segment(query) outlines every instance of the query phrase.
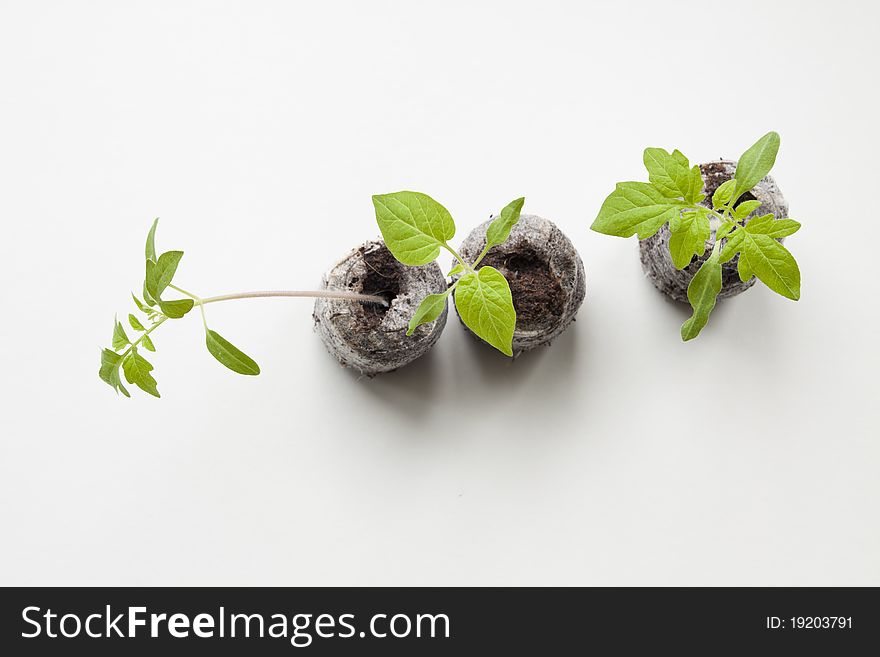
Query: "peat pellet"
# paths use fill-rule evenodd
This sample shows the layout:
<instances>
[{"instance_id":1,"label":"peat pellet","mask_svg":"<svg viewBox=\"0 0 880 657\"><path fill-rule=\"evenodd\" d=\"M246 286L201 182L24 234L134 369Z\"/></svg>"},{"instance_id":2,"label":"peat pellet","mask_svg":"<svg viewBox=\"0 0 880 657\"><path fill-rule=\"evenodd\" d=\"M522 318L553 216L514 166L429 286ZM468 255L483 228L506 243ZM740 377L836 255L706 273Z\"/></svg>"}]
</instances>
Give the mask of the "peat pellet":
<instances>
[{"instance_id":1,"label":"peat pellet","mask_svg":"<svg viewBox=\"0 0 880 657\"><path fill-rule=\"evenodd\" d=\"M670 231L667 223L654 235L639 242L640 258L644 272L657 289L678 301L687 302L687 290L689 283L711 252L715 242L715 226L713 221L711 234L706 243L706 251L702 257L694 257L689 265L680 271L674 267L669 250ZM772 177L767 175L749 192L740 197L737 204L750 200L762 201L754 216L773 213L776 218L785 218L788 214L788 206ZM736 167L736 161L720 160L700 165L706 197L701 205L712 208L712 195L720 185L733 177ZM754 285L756 278L742 283L737 271L738 255L722 266L722 288L718 298L727 298L737 295Z\"/></svg>"},{"instance_id":2,"label":"peat pellet","mask_svg":"<svg viewBox=\"0 0 880 657\"><path fill-rule=\"evenodd\" d=\"M410 363L427 352L437 341L446 323L447 309L433 322L419 326L411 336L406 335L409 320L423 299L430 294L447 290L446 280L437 262L417 267L405 266L395 259L382 241L369 241L351 251L323 277L324 288L376 295L387 299L389 306L336 299L317 299L313 315L316 329L330 353L343 365L369 376L394 370Z\"/></svg>"},{"instance_id":3,"label":"peat pellet","mask_svg":"<svg viewBox=\"0 0 880 657\"><path fill-rule=\"evenodd\" d=\"M511 346L515 354L549 343L564 331L573 320L584 298L586 289L584 268L581 258L569 239L553 222L535 215L522 215L505 242L490 249L480 266L489 265L499 270L507 278L518 319ZM486 232L491 219L474 229L461 245L460 253L466 262L473 262L486 246Z\"/></svg>"}]
</instances>

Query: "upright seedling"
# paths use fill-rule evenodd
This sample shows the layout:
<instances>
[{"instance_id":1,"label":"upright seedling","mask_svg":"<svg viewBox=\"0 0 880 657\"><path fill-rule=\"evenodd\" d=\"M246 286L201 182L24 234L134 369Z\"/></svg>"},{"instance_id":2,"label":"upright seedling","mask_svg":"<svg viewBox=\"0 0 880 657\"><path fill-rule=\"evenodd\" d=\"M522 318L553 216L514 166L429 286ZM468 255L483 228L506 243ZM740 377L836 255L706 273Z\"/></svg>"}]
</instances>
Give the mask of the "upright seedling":
<instances>
[{"instance_id":1,"label":"upright seedling","mask_svg":"<svg viewBox=\"0 0 880 657\"><path fill-rule=\"evenodd\" d=\"M508 282L498 270L489 266L477 268L491 248L506 241L512 228L518 222L524 201L521 197L506 206L488 228L486 246L473 262L467 262L447 243L455 236L455 224L447 209L429 196L418 192L402 191L396 193L372 196L379 227L386 245L395 258L405 265L418 266L435 261L442 248L452 253L457 263L447 275L459 277L445 292L429 295L423 300L410 320L408 330L409 335L420 325L436 320L446 307L448 297L454 290L457 311L465 325L478 336L506 355L513 356L512 340L516 324L516 315Z\"/></svg>"},{"instance_id":2,"label":"upright seedling","mask_svg":"<svg viewBox=\"0 0 880 657\"><path fill-rule=\"evenodd\" d=\"M132 293L133 300L142 317L129 313L128 322L136 337L130 339L121 321L115 320L111 348L102 349L99 377L126 397L131 396L122 382L122 378L151 395L159 397L156 381L152 374L153 366L143 355L143 351L155 351L152 334L168 320L182 318L195 307L199 308L205 330L207 349L220 363L235 372L245 375L257 375L261 371L256 362L208 326L205 306L212 303L230 300L261 297L310 297L343 299L386 305L386 300L378 296L331 290L307 291L260 291L239 293L203 298L171 283L183 255L183 251L169 251L157 256L155 246L156 219L148 234L145 250L146 268L141 299ZM168 289L181 293L186 298L168 299L163 297Z\"/></svg>"},{"instance_id":3,"label":"upright seedling","mask_svg":"<svg viewBox=\"0 0 880 657\"><path fill-rule=\"evenodd\" d=\"M774 165L780 142L778 133L770 132L746 151L737 162L734 176L719 186L713 193L709 208L699 165L690 166L687 158L677 150L670 154L662 148L646 148L643 160L649 174L649 182L622 182L607 198L591 228L597 232L622 237L637 235L641 241L653 236L667 223L670 231L669 250L673 264L678 269L684 269L696 258L703 257L708 247L712 250L688 285L687 296L694 313L681 327L682 340L694 339L706 324L722 286L722 265L737 259L736 266L740 281L747 282L756 277L780 295L796 301L800 295L800 272L795 259L779 240L800 229L800 223L788 218L775 218L773 214L753 216L762 203L758 200L740 200L743 196L761 182Z\"/></svg>"}]
</instances>

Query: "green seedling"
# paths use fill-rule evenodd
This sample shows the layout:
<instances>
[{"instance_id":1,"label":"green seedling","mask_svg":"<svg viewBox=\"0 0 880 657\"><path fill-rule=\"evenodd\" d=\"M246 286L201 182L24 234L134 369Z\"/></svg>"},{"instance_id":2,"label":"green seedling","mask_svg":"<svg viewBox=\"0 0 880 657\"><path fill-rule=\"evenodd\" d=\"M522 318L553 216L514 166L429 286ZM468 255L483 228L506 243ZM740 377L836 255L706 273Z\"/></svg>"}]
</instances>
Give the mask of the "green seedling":
<instances>
[{"instance_id":1,"label":"green seedling","mask_svg":"<svg viewBox=\"0 0 880 657\"><path fill-rule=\"evenodd\" d=\"M183 254L181 251L168 251L156 257L155 236L158 220L155 220L148 234L145 250L145 276L141 298L132 293L134 303L141 316L132 313L128 314L128 323L133 332L133 337L129 337L121 321L115 319L111 347L102 350L99 377L118 392L130 397L122 379L149 394L159 398L156 379L152 376L153 366L143 355L145 351L155 352L153 333L167 321L181 319L195 307L199 308L205 331L206 347L210 354L226 367L241 375L257 375L261 370L254 360L208 326L205 306L214 302L261 297L310 297L339 298L368 303L388 304L382 297L334 290L302 291L259 291L230 294L203 298L172 283ZM169 299L164 296L169 289L179 293L183 298Z\"/></svg>"},{"instance_id":2,"label":"green seedling","mask_svg":"<svg viewBox=\"0 0 880 657\"><path fill-rule=\"evenodd\" d=\"M780 139L778 133L770 132L761 138L739 158L734 177L720 185L713 194L711 209L700 204L705 198L699 165L691 167L686 157L676 149L672 154L661 148L646 148L643 160L649 174L649 182L623 182L608 196L591 228L600 233L622 237L637 235L640 240L652 237L668 222L670 232L669 249L674 266L682 270L696 257L704 256L714 223L715 235L711 252L689 284L687 294L694 313L681 327L681 338L686 341L695 338L706 324L722 286L722 265L738 255L737 270L741 281L746 282L755 276L772 290L789 299L798 300L800 296L800 272L794 257L777 239L796 233L801 224L789 218L776 218L771 214L752 216L761 203L754 200L737 203L739 199L769 173L776 160Z\"/></svg>"},{"instance_id":3,"label":"green seedling","mask_svg":"<svg viewBox=\"0 0 880 657\"><path fill-rule=\"evenodd\" d=\"M418 192L402 191L395 193L373 196L376 218L385 243L394 257L404 265L413 266L424 265L436 260L442 248L452 254L457 262L448 275L457 279L444 293L430 295L423 300L409 322L408 334L412 334L417 326L434 321L443 312L449 296L454 290L456 307L462 320L471 331L507 356L512 356L512 340L516 324L516 315L508 282L498 270L489 266L478 267L490 249L505 242L519 219L525 198L519 198L507 205L488 227L486 246L473 263L468 263L447 243L455 236L455 224L447 209L429 196Z\"/></svg>"}]
</instances>

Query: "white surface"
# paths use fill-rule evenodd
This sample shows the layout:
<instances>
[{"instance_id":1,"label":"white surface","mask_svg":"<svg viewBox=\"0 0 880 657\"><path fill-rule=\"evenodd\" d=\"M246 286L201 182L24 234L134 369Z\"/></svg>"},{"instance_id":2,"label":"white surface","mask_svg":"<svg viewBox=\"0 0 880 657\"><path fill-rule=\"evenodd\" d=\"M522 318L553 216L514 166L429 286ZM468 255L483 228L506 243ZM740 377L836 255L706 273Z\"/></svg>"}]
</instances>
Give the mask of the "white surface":
<instances>
[{"instance_id":1,"label":"white surface","mask_svg":"<svg viewBox=\"0 0 880 657\"><path fill-rule=\"evenodd\" d=\"M878 184L876 2L689 3L254 3L3 3L0 15L0 177L4 256L0 470L0 584L880 584L878 361L874 191ZM578 322L551 347L510 362L471 340L453 318L430 356L398 373L361 382L334 363L312 330L308 300L262 300L211 306L211 325L261 362L263 375L247 379L226 371L207 354L197 316L157 330L156 372L163 398L118 399L96 376L99 348L109 342L113 313L125 317L142 276L142 243L152 217L160 216L159 249L184 249L179 284L205 295L252 289L314 286L331 263L357 243L377 234L369 195L406 188L426 191L449 207L463 234L517 195L526 195L526 210L554 219L580 248L589 288ZM803 268L803 299L790 303L760 286L718 308L700 340L682 345L677 334L686 310L668 302L642 277L635 243L589 232L588 225L617 180L645 179L640 153L647 144L680 149L694 161L736 156L769 128L783 135L775 175L804 229L787 242Z\"/></svg>"}]
</instances>

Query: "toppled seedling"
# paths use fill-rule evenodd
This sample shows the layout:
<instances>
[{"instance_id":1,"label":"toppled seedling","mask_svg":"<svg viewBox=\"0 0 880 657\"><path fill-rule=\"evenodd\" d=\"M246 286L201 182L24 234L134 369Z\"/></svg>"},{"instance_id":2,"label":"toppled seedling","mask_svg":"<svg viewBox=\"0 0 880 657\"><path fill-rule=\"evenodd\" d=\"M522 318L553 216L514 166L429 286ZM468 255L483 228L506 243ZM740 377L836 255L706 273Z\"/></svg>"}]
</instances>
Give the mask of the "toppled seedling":
<instances>
[{"instance_id":1,"label":"toppled seedling","mask_svg":"<svg viewBox=\"0 0 880 657\"><path fill-rule=\"evenodd\" d=\"M371 304L388 305L381 296L331 290L305 291L260 291L239 293L203 298L171 283L183 255L183 251L168 251L157 257L155 247L156 220L149 231L145 248L146 271L142 291L142 300L132 293L133 300L144 319L132 313L128 315L128 322L136 337L130 339L121 321L115 320L111 348L102 349L99 377L117 391L129 398L130 394L122 382L123 377L129 383L156 397L160 396L152 372L154 367L143 355L143 351L155 351L152 334L168 320L184 318L195 306L199 308L205 330L207 349L219 362L236 373L255 376L261 371L256 362L208 326L205 306L214 302L261 297L309 297L343 299ZM182 294L186 298L166 299L162 296L170 289Z\"/></svg>"},{"instance_id":2,"label":"toppled seedling","mask_svg":"<svg viewBox=\"0 0 880 657\"><path fill-rule=\"evenodd\" d=\"M507 356L513 356L512 341L516 324L516 315L508 282L502 273L490 266L478 267L493 246L505 243L518 220L524 203L524 198L517 199L507 205L488 227L485 249L471 262L467 262L447 242L455 236L455 224L447 209L429 196L418 192L403 191L395 193L373 196L376 218L385 243L394 257L404 265L415 266L425 265L434 261L444 249L453 255L457 263L447 275L457 279L444 292L428 295L421 303L410 320L407 333L411 335L419 325L434 321L446 310L448 297L455 291L456 308L463 322L471 331Z\"/></svg>"},{"instance_id":3,"label":"toppled seedling","mask_svg":"<svg viewBox=\"0 0 880 657\"><path fill-rule=\"evenodd\" d=\"M706 324L722 287L722 266L735 260L738 277L745 283L756 277L772 290L789 299L798 300L800 296L800 272L794 257L781 243L781 239L796 232L801 224L789 218L777 218L771 213L753 216L762 204L760 200L748 199L747 194L767 176L775 162L780 142L779 134L771 131L748 149L737 162L734 175L715 189L708 208L700 165L691 167L686 157L676 149L672 154L661 148L646 148L643 159L649 174L649 182L622 182L607 198L591 228L597 232L622 237L637 235L641 241L653 236L668 223L670 256L675 267L681 270L704 256L707 248L712 250L688 285L687 296L694 313L681 327L682 340L694 339Z\"/></svg>"}]
</instances>

